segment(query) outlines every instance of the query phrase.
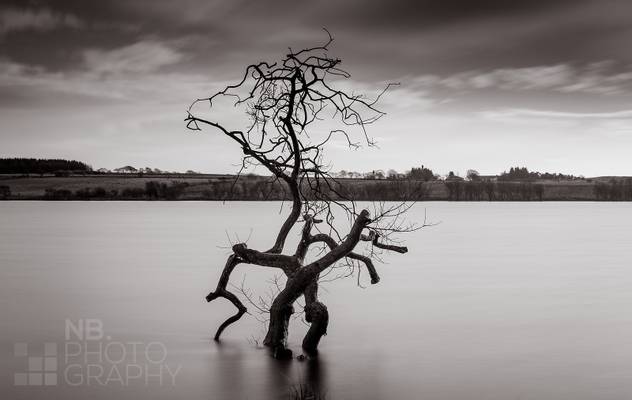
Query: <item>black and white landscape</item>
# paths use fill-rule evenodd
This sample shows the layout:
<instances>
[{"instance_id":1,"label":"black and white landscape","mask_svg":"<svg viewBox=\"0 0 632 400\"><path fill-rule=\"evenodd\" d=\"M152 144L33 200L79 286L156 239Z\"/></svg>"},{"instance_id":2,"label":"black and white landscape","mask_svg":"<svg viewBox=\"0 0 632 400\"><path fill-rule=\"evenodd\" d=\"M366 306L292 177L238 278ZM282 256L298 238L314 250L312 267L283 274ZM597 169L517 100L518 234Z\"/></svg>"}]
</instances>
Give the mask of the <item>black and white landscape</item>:
<instances>
[{"instance_id":1,"label":"black and white landscape","mask_svg":"<svg viewBox=\"0 0 632 400\"><path fill-rule=\"evenodd\" d=\"M628 49L632 36L632 5L625 1L567 0L519 2L477 0L360 2L356 1L112 1L31 0L0 3L0 314L0 393L2 398L239 399L625 399L631 396L631 319L629 227L632 223L632 58Z\"/></svg>"}]
</instances>

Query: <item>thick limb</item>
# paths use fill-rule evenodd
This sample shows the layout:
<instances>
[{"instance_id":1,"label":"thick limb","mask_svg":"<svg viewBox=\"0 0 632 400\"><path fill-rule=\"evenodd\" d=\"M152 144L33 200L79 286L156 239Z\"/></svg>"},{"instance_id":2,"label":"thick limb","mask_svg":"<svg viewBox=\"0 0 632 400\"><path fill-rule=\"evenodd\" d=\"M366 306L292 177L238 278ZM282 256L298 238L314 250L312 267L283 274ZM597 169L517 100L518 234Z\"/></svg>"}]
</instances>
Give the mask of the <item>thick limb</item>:
<instances>
[{"instance_id":1,"label":"thick limb","mask_svg":"<svg viewBox=\"0 0 632 400\"><path fill-rule=\"evenodd\" d=\"M214 337L214 341L219 341L222 333L226 327L239 320L247 310L245 306L241 302L234 294L229 291L225 290L220 290L222 291L217 291L207 296L207 301L211 301L213 300L212 296L219 297L223 297L230 301L234 305L236 306L238 310L236 314L230 317L220 325Z\"/></svg>"},{"instance_id":2,"label":"thick limb","mask_svg":"<svg viewBox=\"0 0 632 400\"><path fill-rule=\"evenodd\" d=\"M231 302L237 309L236 313L221 324L214 337L215 340L219 340L222 333L228 326L237 321L247 312L247 309L239 299L239 298L227 289L230 276L236 266L241 263L254 264L264 266L279 268L285 272L289 273L298 267L295 257L273 254L262 253L252 249L248 249L245 244L238 244L233 247L234 254L229 257L222 272L215 291L208 294L206 297L207 303L219 298L224 298Z\"/></svg>"},{"instance_id":3,"label":"thick limb","mask_svg":"<svg viewBox=\"0 0 632 400\"><path fill-rule=\"evenodd\" d=\"M301 240L300 240L295 252L295 256L300 263L303 263L311 243L311 229L314 223L318 223L323 221L314 219L311 215L304 215L305 223L302 230Z\"/></svg>"},{"instance_id":4,"label":"thick limb","mask_svg":"<svg viewBox=\"0 0 632 400\"><path fill-rule=\"evenodd\" d=\"M277 236L275 243L271 249L265 253L272 253L277 254L282 252L288 235L294 225L300 216L301 209L302 205L297 184L290 181L290 190L293 198L292 209L290 213L281 227Z\"/></svg>"},{"instance_id":5,"label":"thick limb","mask_svg":"<svg viewBox=\"0 0 632 400\"><path fill-rule=\"evenodd\" d=\"M368 271L371 278L371 284L377 284L380 280L379 276L371 259L368 257L352 252L351 252L346 255L347 259L348 258L357 260L363 262L367 268ZM323 242L332 250L339 245L331 236L324 234L318 234L311 237L310 242L313 243L319 242Z\"/></svg>"},{"instance_id":6,"label":"thick limb","mask_svg":"<svg viewBox=\"0 0 632 400\"><path fill-rule=\"evenodd\" d=\"M233 246L232 249L235 254L241 259L243 263L253 264L257 265L282 269L287 274L291 274L295 269L299 267L299 262L295 257L279 254L271 254L267 252L259 252L259 251L247 248L246 244L241 243Z\"/></svg>"},{"instance_id":7,"label":"thick limb","mask_svg":"<svg viewBox=\"0 0 632 400\"><path fill-rule=\"evenodd\" d=\"M237 313L230 317L220 325L214 337L214 340L219 341L221 335L225 328L237 321L246 313L247 309L237 297L226 288L231 274L235 267L242 262L239 257L233 254L228 259L218 283L216 290L208 294L206 297L207 302L210 302L220 297L229 300L237 309Z\"/></svg>"},{"instance_id":8,"label":"thick limb","mask_svg":"<svg viewBox=\"0 0 632 400\"><path fill-rule=\"evenodd\" d=\"M368 241L372 242L373 246L386 250L393 251L403 254L408 253L408 248L405 246L401 246L386 244L379 241L379 234L374 231L370 231L369 235L361 235L361 241Z\"/></svg>"}]
</instances>

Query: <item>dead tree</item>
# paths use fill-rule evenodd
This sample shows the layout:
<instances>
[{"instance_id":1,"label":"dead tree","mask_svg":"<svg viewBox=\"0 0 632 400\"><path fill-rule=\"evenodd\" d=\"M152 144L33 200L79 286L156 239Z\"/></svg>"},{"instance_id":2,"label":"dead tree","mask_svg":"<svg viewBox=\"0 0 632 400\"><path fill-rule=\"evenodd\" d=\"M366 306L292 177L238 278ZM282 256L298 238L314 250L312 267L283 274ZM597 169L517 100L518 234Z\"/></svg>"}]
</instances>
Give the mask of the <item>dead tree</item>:
<instances>
[{"instance_id":1,"label":"dead tree","mask_svg":"<svg viewBox=\"0 0 632 400\"><path fill-rule=\"evenodd\" d=\"M346 259L365 265L373 285L380 280L372 259L377 251L407 252L407 248L394 244L391 234L416 229L410 225L401 225L401 216L410 207L405 204L377 207L372 216L367 209L358 210L354 201L343 193L323 161L323 151L330 142L339 138L352 149L362 144L374 145L364 128L386 114L376 108L377 102L390 86L370 98L334 88L335 84L351 76L340 68L341 61L327 54L333 40L330 34L326 44L297 51L292 50L279 62L272 63L262 62L248 66L241 80L209 97L194 101L188 110L187 127L199 131L203 125L214 128L235 142L243 150L242 170L253 165L265 167L288 191L292 202L291 211L280 227L273 245L265 251L252 250L242 243L233 246L215 290L205 297L208 302L224 297L237 308L237 312L220 325L214 339L219 340L223 330L247 313L247 308L228 286L231 274L239 264L245 264L277 268L285 274L287 281L270 305L268 328L263 344L271 348L275 358L291 357L291 352L287 347L288 326L295 302L303 295L305 319L311 325L301 345L307 353L315 353L320 340L327 331L329 320L328 308L318 299L319 278L323 272ZM207 104L206 112L212 114L213 106L222 99L230 99L234 107L244 107L248 116L248 123L239 131L215 119L199 116L200 106ZM334 207L340 208L348 219L350 227L346 234L341 234L334 222ZM293 252L287 250L285 244L290 231L302 222L300 242ZM325 119L337 123L338 127L320 134L308 128ZM310 246L319 244L327 249L310 262L306 261ZM360 242L368 242L368 255L354 251ZM354 142L352 127L362 139Z\"/></svg>"}]
</instances>

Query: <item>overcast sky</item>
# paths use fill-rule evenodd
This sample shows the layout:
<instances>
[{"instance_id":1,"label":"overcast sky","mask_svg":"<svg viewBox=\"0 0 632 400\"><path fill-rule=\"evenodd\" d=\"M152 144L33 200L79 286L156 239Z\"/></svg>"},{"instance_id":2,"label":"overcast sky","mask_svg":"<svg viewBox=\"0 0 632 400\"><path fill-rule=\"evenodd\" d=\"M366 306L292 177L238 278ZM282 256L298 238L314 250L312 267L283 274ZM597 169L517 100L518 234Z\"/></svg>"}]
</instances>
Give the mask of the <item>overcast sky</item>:
<instances>
[{"instance_id":1,"label":"overcast sky","mask_svg":"<svg viewBox=\"0 0 632 400\"><path fill-rule=\"evenodd\" d=\"M488 0L344 1L134 0L84 1L35 1L2 1L0 8L0 156L50 157L83 160L96 168L128 165L185 171L233 172L241 154L228 140L212 130L196 133L186 130L183 122L189 102L241 77L244 66L254 61L274 60L286 53L287 48L318 44L327 38L321 28L326 26L336 38L330 54L343 59L343 66L354 76L344 85L369 92L388 82L402 83L385 98L382 107L389 114L368 132L378 140L379 149L348 150L336 145L327 155L336 170L406 169L423 164L442 174L452 170L462 175L471 168L490 175L520 164L534 170L586 175L632 175L632 0L538 0L520 1Z\"/></svg>"}]
</instances>

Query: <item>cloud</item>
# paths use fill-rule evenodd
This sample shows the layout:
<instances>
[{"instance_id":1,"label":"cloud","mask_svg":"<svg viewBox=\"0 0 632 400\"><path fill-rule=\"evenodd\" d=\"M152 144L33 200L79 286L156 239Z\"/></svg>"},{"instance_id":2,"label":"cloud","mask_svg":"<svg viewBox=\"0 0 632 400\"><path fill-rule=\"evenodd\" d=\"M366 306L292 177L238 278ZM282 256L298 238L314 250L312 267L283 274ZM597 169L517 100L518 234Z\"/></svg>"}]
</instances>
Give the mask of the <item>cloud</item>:
<instances>
[{"instance_id":1,"label":"cloud","mask_svg":"<svg viewBox=\"0 0 632 400\"><path fill-rule=\"evenodd\" d=\"M570 82L575 72L569 65L562 64L547 66L539 66L519 68L502 68L486 72L472 71L460 73L441 79L438 83L443 86L453 89L462 90L471 90L493 88L505 90L520 90L547 89L565 85Z\"/></svg>"},{"instance_id":2,"label":"cloud","mask_svg":"<svg viewBox=\"0 0 632 400\"><path fill-rule=\"evenodd\" d=\"M584 113L576 112L568 112L541 110L522 109L504 109L506 110L480 112L479 114L486 118L495 119L503 119L524 117L539 118L585 119L589 119L600 120L604 119L608 120L613 119L628 119L632 118L632 110L623 110L611 112Z\"/></svg>"},{"instance_id":3,"label":"cloud","mask_svg":"<svg viewBox=\"0 0 632 400\"><path fill-rule=\"evenodd\" d=\"M226 82L211 82L208 77L202 75L159 71L138 74L122 73L110 74L105 77L100 73L90 70L80 70L61 72L0 59L0 108L20 106L37 107L74 107L78 104L84 106L107 103L116 103L127 104L131 103L174 104L178 110L184 110L193 99L204 95L216 86Z\"/></svg>"},{"instance_id":4,"label":"cloud","mask_svg":"<svg viewBox=\"0 0 632 400\"><path fill-rule=\"evenodd\" d=\"M611 61L603 61L589 64L582 72L572 84L559 88L559 91L567 93L574 93L579 92L608 95L625 93L632 89L632 71L624 71L614 72L612 71L616 64Z\"/></svg>"},{"instance_id":5,"label":"cloud","mask_svg":"<svg viewBox=\"0 0 632 400\"><path fill-rule=\"evenodd\" d=\"M426 75L415 78L414 82L421 87L429 87L449 89L459 91L473 91L485 89L491 89L503 91L550 91L562 93L583 93L605 95L619 94L632 92L632 71L626 70L620 72L614 62L606 61L601 61L577 67L566 63L518 68L501 68L488 71L468 71L446 76Z\"/></svg>"},{"instance_id":6,"label":"cloud","mask_svg":"<svg viewBox=\"0 0 632 400\"><path fill-rule=\"evenodd\" d=\"M160 42L149 40L145 40L129 45L111 50L92 49L84 51L83 58L88 70L98 73L151 72L165 66L177 63L183 59L184 55L178 51Z\"/></svg>"},{"instance_id":7,"label":"cloud","mask_svg":"<svg viewBox=\"0 0 632 400\"><path fill-rule=\"evenodd\" d=\"M25 10L13 8L0 9L0 34L4 34L12 32L32 30L37 31L47 31L62 27L73 28L81 28L83 25L82 21L72 14L67 14L54 12L48 9L29 10Z\"/></svg>"}]
</instances>

